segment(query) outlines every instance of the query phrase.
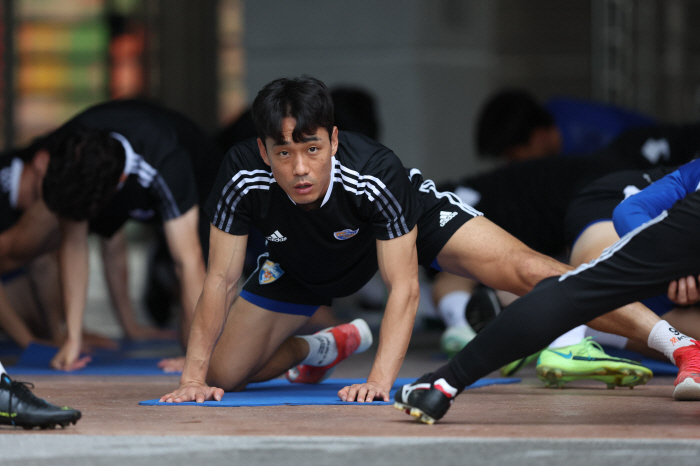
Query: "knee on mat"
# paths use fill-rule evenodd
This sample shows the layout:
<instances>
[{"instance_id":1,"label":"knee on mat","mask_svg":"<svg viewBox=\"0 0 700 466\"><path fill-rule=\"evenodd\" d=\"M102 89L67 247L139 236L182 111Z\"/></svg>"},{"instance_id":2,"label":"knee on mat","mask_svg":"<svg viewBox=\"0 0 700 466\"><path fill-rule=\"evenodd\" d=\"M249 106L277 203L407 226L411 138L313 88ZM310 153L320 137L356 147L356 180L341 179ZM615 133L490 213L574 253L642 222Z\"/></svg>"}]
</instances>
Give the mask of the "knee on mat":
<instances>
[{"instance_id":1,"label":"knee on mat","mask_svg":"<svg viewBox=\"0 0 700 466\"><path fill-rule=\"evenodd\" d=\"M233 377L228 373L223 372L210 367L208 372L206 381L207 385L214 387L221 388L226 392L234 392L241 391L248 385L248 380L242 380L239 378Z\"/></svg>"}]
</instances>

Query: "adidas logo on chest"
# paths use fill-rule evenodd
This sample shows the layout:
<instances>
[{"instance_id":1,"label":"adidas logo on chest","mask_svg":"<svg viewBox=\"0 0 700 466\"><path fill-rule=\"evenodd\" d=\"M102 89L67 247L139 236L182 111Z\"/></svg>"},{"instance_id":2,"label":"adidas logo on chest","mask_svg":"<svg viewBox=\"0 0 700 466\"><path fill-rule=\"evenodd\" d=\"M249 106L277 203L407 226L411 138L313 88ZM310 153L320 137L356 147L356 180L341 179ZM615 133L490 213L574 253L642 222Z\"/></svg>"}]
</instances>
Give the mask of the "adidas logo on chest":
<instances>
[{"instance_id":1,"label":"adidas logo on chest","mask_svg":"<svg viewBox=\"0 0 700 466\"><path fill-rule=\"evenodd\" d=\"M458 214L455 212L451 212L441 211L440 214L440 227L442 227L446 224Z\"/></svg>"},{"instance_id":2,"label":"adidas logo on chest","mask_svg":"<svg viewBox=\"0 0 700 466\"><path fill-rule=\"evenodd\" d=\"M273 234L265 238L269 241L274 242L283 242L287 240L287 237L283 236L279 231L280 230L276 230Z\"/></svg>"}]
</instances>

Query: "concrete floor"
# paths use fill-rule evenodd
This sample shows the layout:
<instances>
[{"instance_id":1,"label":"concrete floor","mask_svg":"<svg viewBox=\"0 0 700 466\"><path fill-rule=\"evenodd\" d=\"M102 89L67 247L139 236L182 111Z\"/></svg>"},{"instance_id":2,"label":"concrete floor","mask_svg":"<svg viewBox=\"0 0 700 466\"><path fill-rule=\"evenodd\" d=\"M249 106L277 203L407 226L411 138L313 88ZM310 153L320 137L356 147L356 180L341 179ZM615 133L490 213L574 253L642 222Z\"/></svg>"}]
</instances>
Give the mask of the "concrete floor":
<instances>
[{"instance_id":1,"label":"concrete floor","mask_svg":"<svg viewBox=\"0 0 700 466\"><path fill-rule=\"evenodd\" d=\"M442 421L432 426L421 424L390 406L291 406L234 408L190 407L140 407L137 402L159 396L177 385L177 376L117 377L55 376L32 377L36 394L58 404L67 404L82 410L83 418L73 427L51 431L0 428L0 448L4 451L0 464L102 465L121 464L159 466L182 464L292 464L317 465L395 464L408 465L443 464L536 465L547 464L590 465L651 464L697 465L700 454L700 403L676 402L672 399L673 377L660 377L634 389L607 389L599 382L576 382L560 390L543 388L532 367L524 369L521 384L492 386L464 391ZM418 347L412 350L400 375L413 377L440 364L432 350ZM337 377L355 377L367 372L372 356L363 354L346 360L336 371Z\"/></svg>"},{"instance_id":2,"label":"concrete floor","mask_svg":"<svg viewBox=\"0 0 700 466\"><path fill-rule=\"evenodd\" d=\"M697 465L700 461L700 403L676 402L672 400L673 378L659 377L633 390L623 389L607 390L602 382L576 382L561 390L544 389L531 367L523 369L521 384L492 386L464 392L456 401L444 419L432 427L414 422L412 418L389 406L296 406L229 408L175 407L139 407L138 401L159 397L177 387L177 376L127 377L91 377L68 375L32 377L36 394L60 405L70 405L81 410L84 416L74 427L49 431L0 428L0 464L17 465L140 465L217 464L396 465L468 464L483 465L634 465ZM93 269L85 327L117 338L121 333L111 312L99 271L99 259L93 256ZM417 332L399 376L416 378L446 362L437 355L439 332ZM350 358L336 369L335 377L366 377L373 358L373 350ZM132 294L137 300L143 280L143 250L132 251ZM365 317L376 324L382 314L364 313Z\"/></svg>"}]
</instances>

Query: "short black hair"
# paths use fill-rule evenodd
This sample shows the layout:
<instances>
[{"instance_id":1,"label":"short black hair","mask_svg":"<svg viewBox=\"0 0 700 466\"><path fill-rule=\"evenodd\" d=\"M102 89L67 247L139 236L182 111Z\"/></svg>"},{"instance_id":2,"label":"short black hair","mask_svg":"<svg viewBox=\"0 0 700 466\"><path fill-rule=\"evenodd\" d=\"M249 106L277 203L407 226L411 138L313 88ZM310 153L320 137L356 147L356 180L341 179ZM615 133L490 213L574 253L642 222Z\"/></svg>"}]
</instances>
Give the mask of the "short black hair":
<instances>
[{"instance_id":1,"label":"short black hair","mask_svg":"<svg viewBox=\"0 0 700 466\"><path fill-rule=\"evenodd\" d=\"M285 140L282 131L282 120L287 117L295 118L296 124L292 134L293 142L300 142L305 134L314 134L318 128L325 128L331 136L333 129L333 115L334 111L333 102L329 91L323 82L315 78L304 75L300 77L277 79L267 84L257 95L252 106L252 115L258 137L264 142L270 137L277 143L281 143Z\"/></svg>"},{"instance_id":2,"label":"short black hair","mask_svg":"<svg viewBox=\"0 0 700 466\"><path fill-rule=\"evenodd\" d=\"M555 124L552 116L537 100L534 96L525 90L517 89L508 89L493 95L485 104L477 121L476 141L478 155L496 157L503 155L508 148L527 143L534 129L542 127L550 127Z\"/></svg>"},{"instance_id":3,"label":"short black hair","mask_svg":"<svg viewBox=\"0 0 700 466\"><path fill-rule=\"evenodd\" d=\"M334 106L334 124L341 130L357 132L378 141L380 131L378 119L375 107L375 99L369 92L360 88L352 87L339 87L330 91Z\"/></svg>"},{"instance_id":4,"label":"short black hair","mask_svg":"<svg viewBox=\"0 0 700 466\"><path fill-rule=\"evenodd\" d=\"M48 146L51 156L46 175L43 180L43 198L49 209L60 216L77 221L89 220L95 216L117 191L117 187L125 165L125 151L120 142L111 136L109 131L76 127L53 137Z\"/></svg>"}]
</instances>

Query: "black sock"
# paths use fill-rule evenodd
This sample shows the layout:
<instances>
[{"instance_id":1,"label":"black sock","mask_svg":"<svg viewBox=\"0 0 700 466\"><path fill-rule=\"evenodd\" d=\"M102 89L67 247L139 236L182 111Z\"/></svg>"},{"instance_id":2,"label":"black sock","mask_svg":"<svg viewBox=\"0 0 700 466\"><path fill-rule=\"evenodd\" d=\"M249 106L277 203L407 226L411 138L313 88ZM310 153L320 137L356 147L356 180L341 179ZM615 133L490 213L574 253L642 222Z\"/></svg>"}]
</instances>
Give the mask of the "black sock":
<instances>
[{"instance_id":1,"label":"black sock","mask_svg":"<svg viewBox=\"0 0 700 466\"><path fill-rule=\"evenodd\" d=\"M460 383L459 379L451 367L449 363L439 368L428 377L428 381L432 383L440 379L444 379L449 385L457 390L457 394L461 393L465 387Z\"/></svg>"}]
</instances>

